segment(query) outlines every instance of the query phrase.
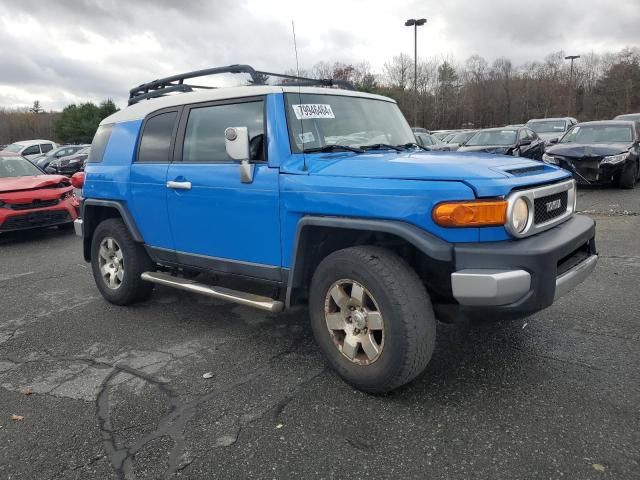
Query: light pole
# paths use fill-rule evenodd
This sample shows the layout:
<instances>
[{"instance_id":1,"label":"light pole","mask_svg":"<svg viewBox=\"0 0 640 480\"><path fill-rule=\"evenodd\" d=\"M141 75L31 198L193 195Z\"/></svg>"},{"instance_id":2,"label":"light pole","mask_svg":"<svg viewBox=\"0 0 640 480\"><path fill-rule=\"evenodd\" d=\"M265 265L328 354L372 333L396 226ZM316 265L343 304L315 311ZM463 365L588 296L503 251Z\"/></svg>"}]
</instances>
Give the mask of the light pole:
<instances>
[{"instance_id":1,"label":"light pole","mask_svg":"<svg viewBox=\"0 0 640 480\"><path fill-rule=\"evenodd\" d=\"M572 87L572 98L569 99L568 106L568 116L571 112L571 107L575 98L575 86L573 76L574 67L573 69L575 59L580 59L580 55L569 55L564 57L566 60L570 60L570 87Z\"/></svg>"},{"instance_id":2,"label":"light pole","mask_svg":"<svg viewBox=\"0 0 640 480\"><path fill-rule=\"evenodd\" d=\"M409 19L405 22L405 26L414 26L414 119L413 126L417 126L417 110L418 106L417 83L417 26L423 26L428 20L422 17L421 19Z\"/></svg>"}]
</instances>

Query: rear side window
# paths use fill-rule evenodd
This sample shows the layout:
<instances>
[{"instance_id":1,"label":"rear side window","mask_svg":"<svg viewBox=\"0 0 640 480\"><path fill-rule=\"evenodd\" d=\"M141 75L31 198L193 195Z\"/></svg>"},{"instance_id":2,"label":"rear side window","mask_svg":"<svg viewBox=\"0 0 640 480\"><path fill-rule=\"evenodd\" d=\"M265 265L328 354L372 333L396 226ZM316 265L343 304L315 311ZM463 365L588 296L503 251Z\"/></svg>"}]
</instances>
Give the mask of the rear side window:
<instances>
[{"instance_id":1,"label":"rear side window","mask_svg":"<svg viewBox=\"0 0 640 480\"><path fill-rule=\"evenodd\" d=\"M183 162L229 162L234 161L227 155L225 145L224 132L227 127L242 126L248 127L251 157L252 160L264 160L264 101L252 101L248 102L192 108L189 115L184 138L183 157Z\"/></svg>"},{"instance_id":2,"label":"rear side window","mask_svg":"<svg viewBox=\"0 0 640 480\"><path fill-rule=\"evenodd\" d=\"M29 155L38 154L40 153L39 146L37 145L32 145L34 146L27 147L22 153L22 155Z\"/></svg>"},{"instance_id":3,"label":"rear side window","mask_svg":"<svg viewBox=\"0 0 640 480\"><path fill-rule=\"evenodd\" d=\"M138 162L153 163L166 163L170 161L170 149L172 141L177 112L173 111L159 114L150 118L146 121L141 139L137 160Z\"/></svg>"},{"instance_id":4,"label":"rear side window","mask_svg":"<svg viewBox=\"0 0 640 480\"><path fill-rule=\"evenodd\" d=\"M40 144L40 148L42 153L45 153L50 151L53 149L53 145L51 144Z\"/></svg>"},{"instance_id":5,"label":"rear side window","mask_svg":"<svg viewBox=\"0 0 640 480\"><path fill-rule=\"evenodd\" d=\"M97 163L102 162L104 153L112 131L114 124L105 125L99 126L93 139L91 146L91 152L88 158L88 162L93 163Z\"/></svg>"}]
</instances>

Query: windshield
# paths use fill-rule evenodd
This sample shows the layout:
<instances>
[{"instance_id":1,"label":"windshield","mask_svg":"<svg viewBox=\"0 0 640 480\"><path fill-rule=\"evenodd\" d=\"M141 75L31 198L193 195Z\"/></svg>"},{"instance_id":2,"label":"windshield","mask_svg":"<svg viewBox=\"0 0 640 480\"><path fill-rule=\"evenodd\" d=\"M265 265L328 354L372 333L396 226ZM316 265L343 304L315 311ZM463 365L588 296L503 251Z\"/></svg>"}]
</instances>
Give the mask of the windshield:
<instances>
[{"instance_id":1,"label":"windshield","mask_svg":"<svg viewBox=\"0 0 640 480\"><path fill-rule=\"evenodd\" d=\"M532 121L527 123L527 127L537 133L561 133L565 131L566 126L566 122L563 120L550 120L546 121Z\"/></svg>"},{"instance_id":2,"label":"windshield","mask_svg":"<svg viewBox=\"0 0 640 480\"><path fill-rule=\"evenodd\" d=\"M473 136L476 132L463 132L454 136L449 143L452 143L459 144L463 143Z\"/></svg>"},{"instance_id":3,"label":"windshield","mask_svg":"<svg viewBox=\"0 0 640 480\"><path fill-rule=\"evenodd\" d=\"M0 178L28 176L42 175L44 173L26 159L19 157L0 157Z\"/></svg>"},{"instance_id":4,"label":"windshield","mask_svg":"<svg viewBox=\"0 0 640 480\"><path fill-rule=\"evenodd\" d=\"M583 143L587 144L596 143L628 143L633 141L633 135L630 127L621 125L591 125L585 126L577 125L564 135L559 143Z\"/></svg>"},{"instance_id":5,"label":"windshield","mask_svg":"<svg viewBox=\"0 0 640 480\"><path fill-rule=\"evenodd\" d=\"M396 104L391 102L369 98L326 94L308 94L286 93L287 116L291 148L294 153L319 149L327 146L338 145L358 147L376 144L401 145L415 143L415 137L407 122Z\"/></svg>"},{"instance_id":6,"label":"windshield","mask_svg":"<svg viewBox=\"0 0 640 480\"><path fill-rule=\"evenodd\" d=\"M516 130L486 130L484 131L480 131L476 133L466 142L465 146L505 145L504 146L515 144L516 138Z\"/></svg>"},{"instance_id":7,"label":"windshield","mask_svg":"<svg viewBox=\"0 0 640 480\"><path fill-rule=\"evenodd\" d=\"M15 143L10 145L9 145L4 149L7 151L15 153L19 153L24 147L24 145L23 145Z\"/></svg>"}]
</instances>

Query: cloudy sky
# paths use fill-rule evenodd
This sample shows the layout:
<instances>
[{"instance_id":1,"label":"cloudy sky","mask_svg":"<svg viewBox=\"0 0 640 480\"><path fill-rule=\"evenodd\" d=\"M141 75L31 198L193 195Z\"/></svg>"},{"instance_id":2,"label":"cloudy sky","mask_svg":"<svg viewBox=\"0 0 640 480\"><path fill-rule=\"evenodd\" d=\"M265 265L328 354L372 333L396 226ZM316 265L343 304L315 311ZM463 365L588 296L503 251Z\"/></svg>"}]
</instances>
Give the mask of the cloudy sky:
<instances>
[{"instance_id":1,"label":"cloudy sky","mask_svg":"<svg viewBox=\"0 0 640 480\"><path fill-rule=\"evenodd\" d=\"M515 2L509 0L271 0L0 0L0 107L28 106L37 98L45 109L59 109L70 103L113 98L119 106L124 106L128 90L137 84L171 74L212 66L246 63L267 71L281 71L295 67L290 21L295 21L301 67L309 67L320 60L349 62L368 61L376 72L380 72L385 61L401 52L413 55L413 30L402 25L408 17L427 17L429 23L418 31L419 56L451 56L460 61L477 52L490 60L506 55L517 63L543 58L549 52L560 50L577 53L613 51L639 44L640 0L538 0L530 2Z\"/></svg>"}]
</instances>

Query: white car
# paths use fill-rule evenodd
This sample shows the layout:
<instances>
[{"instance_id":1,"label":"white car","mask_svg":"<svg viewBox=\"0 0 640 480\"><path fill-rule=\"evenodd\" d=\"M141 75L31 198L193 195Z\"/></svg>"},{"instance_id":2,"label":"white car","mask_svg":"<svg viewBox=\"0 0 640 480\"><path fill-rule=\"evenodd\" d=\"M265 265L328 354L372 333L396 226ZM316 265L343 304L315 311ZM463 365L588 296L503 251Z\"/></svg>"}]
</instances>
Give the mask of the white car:
<instances>
[{"instance_id":1,"label":"white car","mask_svg":"<svg viewBox=\"0 0 640 480\"><path fill-rule=\"evenodd\" d=\"M19 154L30 160L48 152L57 147L57 144L48 140L27 140L23 141L14 142L3 149L10 152Z\"/></svg>"}]
</instances>

